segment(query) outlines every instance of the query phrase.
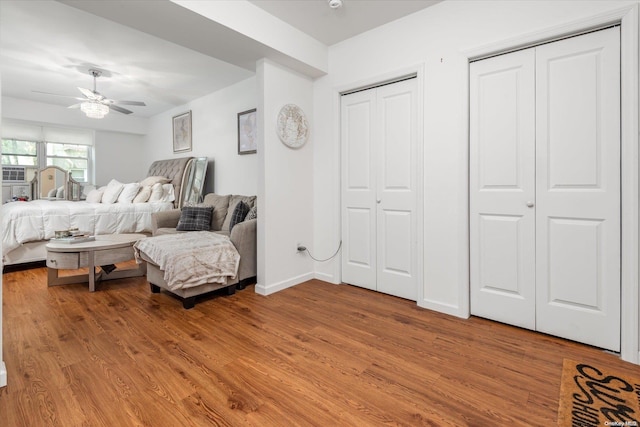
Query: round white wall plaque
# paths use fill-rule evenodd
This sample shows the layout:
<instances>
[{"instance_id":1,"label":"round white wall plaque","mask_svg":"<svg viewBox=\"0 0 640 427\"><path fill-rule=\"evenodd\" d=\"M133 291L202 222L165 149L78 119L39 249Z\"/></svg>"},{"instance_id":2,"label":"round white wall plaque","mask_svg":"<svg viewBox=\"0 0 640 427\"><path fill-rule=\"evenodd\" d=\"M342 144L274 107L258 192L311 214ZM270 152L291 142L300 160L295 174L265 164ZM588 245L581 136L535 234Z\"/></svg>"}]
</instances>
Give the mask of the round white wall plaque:
<instances>
[{"instance_id":1,"label":"round white wall plaque","mask_svg":"<svg viewBox=\"0 0 640 427\"><path fill-rule=\"evenodd\" d=\"M301 108L293 104L287 104L280 109L277 120L277 132L280 139L286 146L293 148L298 148L305 144L308 139L309 133L309 126L305 115Z\"/></svg>"}]
</instances>

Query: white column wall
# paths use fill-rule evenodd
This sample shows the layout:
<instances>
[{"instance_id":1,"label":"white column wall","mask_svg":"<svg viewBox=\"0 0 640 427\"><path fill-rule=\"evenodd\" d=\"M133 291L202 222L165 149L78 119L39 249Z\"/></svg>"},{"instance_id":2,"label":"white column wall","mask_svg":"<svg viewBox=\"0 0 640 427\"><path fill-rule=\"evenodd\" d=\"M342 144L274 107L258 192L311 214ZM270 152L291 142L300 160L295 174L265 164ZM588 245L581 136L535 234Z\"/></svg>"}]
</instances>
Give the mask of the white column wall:
<instances>
[{"instance_id":1,"label":"white column wall","mask_svg":"<svg viewBox=\"0 0 640 427\"><path fill-rule=\"evenodd\" d=\"M447 1L332 46L329 50L329 73L314 83L314 115L316 123L324 123L314 129L314 219L315 249L319 254L331 253L340 238L340 175L339 104L339 91L402 75L408 68L424 66L424 160L422 164L424 175L424 279L420 306L463 317L468 316L468 152L466 82L468 62L463 52L477 47L558 26L600 13L624 7L637 2L616 1ZM335 283L340 281L339 257L334 261L315 265L316 276Z\"/></svg>"},{"instance_id":2,"label":"white column wall","mask_svg":"<svg viewBox=\"0 0 640 427\"><path fill-rule=\"evenodd\" d=\"M258 146L259 176L258 199L258 281L255 292L267 295L313 278L313 264L308 255L295 251L298 244L313 248L313 146L319 141L313 136L317 129L313 120L313 82L309 78L268 60L260 60L257 65L258 93L260 98L258 104L258 127L259 131ZM284 145L279 139L276 132L276 120L281 107L287 104L296 104L305 112L311 129L309 142L297 149L292 149Z\"/></svg>"}]
</instances>

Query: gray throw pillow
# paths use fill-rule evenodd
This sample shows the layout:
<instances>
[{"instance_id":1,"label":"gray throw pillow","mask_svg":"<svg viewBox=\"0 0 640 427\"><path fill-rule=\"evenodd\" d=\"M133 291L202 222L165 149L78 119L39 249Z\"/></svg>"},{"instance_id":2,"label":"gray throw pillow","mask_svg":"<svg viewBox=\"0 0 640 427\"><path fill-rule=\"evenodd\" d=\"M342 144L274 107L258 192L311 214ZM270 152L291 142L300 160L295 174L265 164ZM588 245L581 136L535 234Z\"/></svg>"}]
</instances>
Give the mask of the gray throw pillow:
<instances>
[{"instance_id":1,"label":"gray throw pillow","mask_svg":"<svg viewBox=\"0 0 640 427\"><path fill-rule=\"evenodd\" d=\"M176 230L181 231L208 231L211 227L211 220L213 211L213 207L209 206L201 206L197 207L193 206L184 206L182 209L180 218Z\"/></svg>"},{"instance_id":2,"label":"gray throw pillow","mask_svg":"<svg viewBox=\"0 0 640 427\"><path fill-rule=\"evenodd\" d=\"M234 211L238 203L242 201L250 208L256 204L256 196L252 196L232 195L229 201L228 209L228 213L225 218L222 226L221 230L228 230L230 227L230 222L232 215L231 215Z\"/></svg>"},{"instance_id":3,"label":"gray throw pillow","mask_svg":"<svg viewBox=\"0 0 640 427\"><path fill-rule=\"evenodd\" d=\"M245 218L245 220L257 219L257 206L253 206L255 207L252 207Z\"/></svg>"},{"instance_id":4,"label":"gray throw pillow","mask_svg":"<svg viewBox=\"0 0 640 427\"><path fill-rule=\"evenodd\" d=\"M232 214L229 228L229 232L231 232L234 226L239 223L244 221L250 209L248 205L241 200L236 206Z\"/></svg>"}]
</instances>

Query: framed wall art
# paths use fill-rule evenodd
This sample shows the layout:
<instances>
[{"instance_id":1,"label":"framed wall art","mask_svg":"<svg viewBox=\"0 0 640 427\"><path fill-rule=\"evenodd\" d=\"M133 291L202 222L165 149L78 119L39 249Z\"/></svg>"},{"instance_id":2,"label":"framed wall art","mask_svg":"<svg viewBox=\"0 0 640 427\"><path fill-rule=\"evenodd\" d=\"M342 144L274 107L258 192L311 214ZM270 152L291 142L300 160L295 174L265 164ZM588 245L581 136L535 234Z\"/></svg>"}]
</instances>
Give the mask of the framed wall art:
<instances>
[{"instance_id":1,"label":"framed wall art","mask_svg":"<svg viewBox=\"0 0 640 427\"><path fill-rule=\"evenodd\" d=\"M257 149L257 121L256 108L239 113L237 114L238 128L238 155L256 153Z\"/></svg>"},{"instance_id":2,"label":"framed wall art","mask_svg":"<svg viewBox=\"0 0 640 427\"><path fill-rule=\"evenodd\" d=\"M192 126L191 111L189 111L173 117L173 149L174 153L192 151Z\"/></svg>"}]
</instances>

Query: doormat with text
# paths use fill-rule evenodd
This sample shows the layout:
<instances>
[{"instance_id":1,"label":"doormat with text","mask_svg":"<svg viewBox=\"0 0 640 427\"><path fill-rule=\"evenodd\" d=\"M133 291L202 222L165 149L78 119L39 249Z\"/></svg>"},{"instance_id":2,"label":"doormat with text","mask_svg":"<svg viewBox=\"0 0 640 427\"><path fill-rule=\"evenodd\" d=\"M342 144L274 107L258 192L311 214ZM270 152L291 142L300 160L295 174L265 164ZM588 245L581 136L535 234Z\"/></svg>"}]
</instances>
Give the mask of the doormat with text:
<instances>
[{"instance_id":1,"label":"doormat with text","mask_svg":"<svg viewBox=\"0 0 640 427\"><path fill-rule=\"evenodd\" d=\"M594 366L590 364L580 363L564 358L558 415L558 426L565 427L620 426L633 426L640 427L640 378L632 378L615 372L604 366Z\"/></svg>"}]
</instances>

